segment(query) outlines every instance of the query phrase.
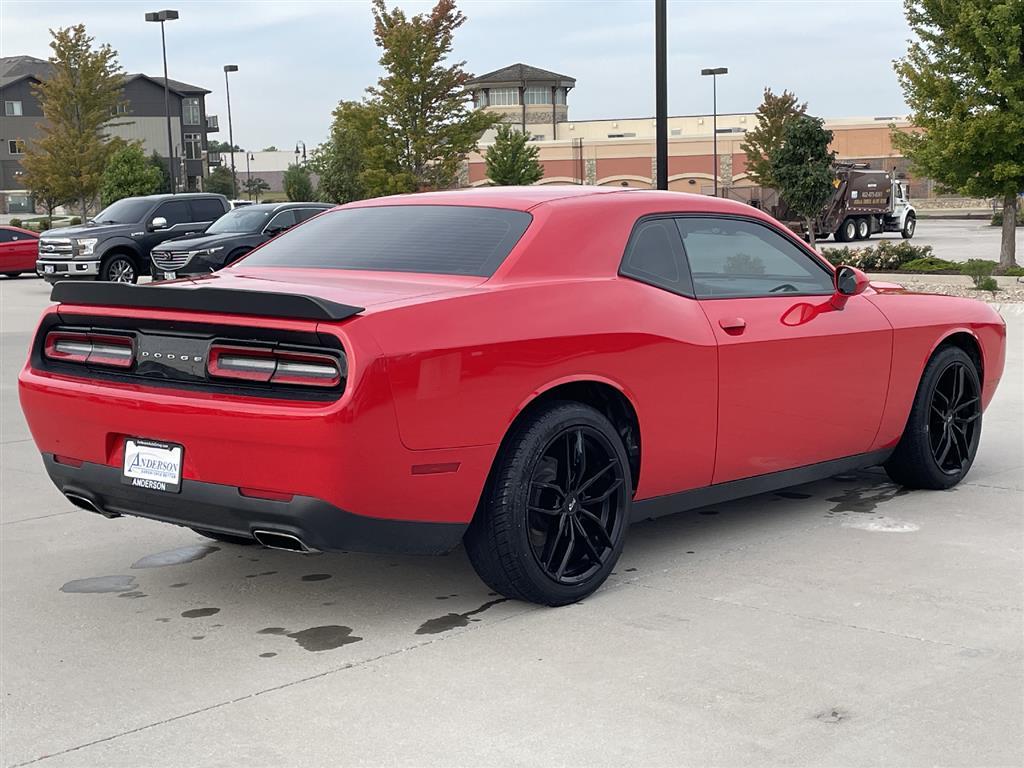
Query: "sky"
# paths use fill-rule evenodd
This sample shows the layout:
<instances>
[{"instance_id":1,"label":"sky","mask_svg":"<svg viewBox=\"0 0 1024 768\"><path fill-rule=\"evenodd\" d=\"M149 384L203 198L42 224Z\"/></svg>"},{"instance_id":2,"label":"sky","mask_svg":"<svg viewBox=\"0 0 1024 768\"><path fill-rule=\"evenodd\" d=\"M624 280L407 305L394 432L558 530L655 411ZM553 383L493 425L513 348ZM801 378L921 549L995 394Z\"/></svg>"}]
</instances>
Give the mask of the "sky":
<instances>
[{"instance_id":1,"label":"sky","mask_svg":"<svg viewBox=\"0 0 1024 768\"><path fill-rule=\"evenodd\" d=\"M288 150L301 140L311 148L325 139L337 101L359 99L380 74L369 0L153 0L0 0L0 55L49 56L50 29L82 23L98 43L110 43L125 71L161 75L159 27L144 22L144 12L173 7L181 19L166 24L169 77L208 88L207 113L219 115L222 141L228 140L223 64L237 64L240 71L230 76L235 143L251 150L273 145ZM778 93L787 88L809 103L809 112L823 117L903 115L907 110L891 62L904 54L910 35L899 0L670 0L668 8L669 114L705 114L711 111L711 79L698 76L701 67L729 67L729 74L718 81L719 112L753 112L766 85ZM568 99L570 120L651 116L654 111L654 0L459 0L468 21L456 34L454 55L474 75L521 62L575 77L577 84ZM410 13L428 11L431 2L390 0Z\"/></svg>"}]
</instances>

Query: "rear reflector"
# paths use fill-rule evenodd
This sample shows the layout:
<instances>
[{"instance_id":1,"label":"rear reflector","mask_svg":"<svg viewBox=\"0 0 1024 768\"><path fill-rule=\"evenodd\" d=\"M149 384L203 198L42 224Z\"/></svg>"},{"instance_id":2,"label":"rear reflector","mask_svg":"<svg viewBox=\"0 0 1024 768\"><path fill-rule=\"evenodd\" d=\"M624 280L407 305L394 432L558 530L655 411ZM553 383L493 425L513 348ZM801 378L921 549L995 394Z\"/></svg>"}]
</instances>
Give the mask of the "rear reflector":
<instances>
[{"instance_id":1,"label":"rear reflector","mask_svg":"<svg viewBox=\"0 0 1024 768\"><path fill-rule=\"evenodd\" d=\"M239 493L243 496L253 498L283 502L289 502L294 498L293 494L243 487L239 487Z\"/></svg>"},{"instance_id":2,"label":"rear reflector","mask_svg":"<svg viewBox=\"0 0 1024 768\"><path fill-rule=\"evenodd\" d=\"M209 350L207 372L211 377L281 384L320 387L335 387L341 382L342 372L340 361L331 355L249 347L214 344Z\"/></svg>"},{"instance_id":3,"label":"rear reflector","mask_svg":"<svg viewBox=\"0 0 1024 768\"><path fill-rule=\"evenodd\" d=\"M44 349L45 356L50 359L65 362L93 364L121 368L130 368L134 360L134 351L132 339L127 337L103 334L63 331L52 331L47 334Z\"/></svg>"}]
</instances>

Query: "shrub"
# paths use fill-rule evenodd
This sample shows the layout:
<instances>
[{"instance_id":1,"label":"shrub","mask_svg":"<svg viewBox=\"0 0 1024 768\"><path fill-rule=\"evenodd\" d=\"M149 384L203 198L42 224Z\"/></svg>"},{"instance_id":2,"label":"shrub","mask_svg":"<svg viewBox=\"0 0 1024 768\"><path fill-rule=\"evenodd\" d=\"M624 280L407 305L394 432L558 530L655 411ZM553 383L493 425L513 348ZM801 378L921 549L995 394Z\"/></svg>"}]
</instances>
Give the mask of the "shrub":
<instances>
[{"instance_id":1,"label":"shrub","mask_svg":"<svg viewBox=\"0 0 1024 768\"><path fill-rule=\"evenodd\" d=\"M39 232L43 232L51 228L52 228L52 220L46 218L42 218L35 222L36 228Z\"/></svg>"},{"instance_id":2,"label":"shrub","mask_svg":"<svg viewBox=\"0 0 1024 768\"><path fill-rule=\"evenodd\" d=\"M1000 289L995 278L988 276L980 279L980 281L976 281L976 290L988 291L994 293Z\"/></svg>"},{"instance_id":3,"label":"shrub","mask_svg":"<svg viewBox=\"0 0 1024 768\"><path fill-rule=\"evenodd\" d=\"M22 227L23 223L21 219L17 218L12 218L10 221L10 226L17 227Z\"/></svg>"},{"instance_id":4,"label":"shrub","mask_svg":"<svg viewBox=\"0 0 1024 768\"><path fill-rule=\"evenodd\" d=\"M913 260L905 263L899 267L899 271L904 272L924 273L941 272L950 272L959 273L961 270L961 264L932 256Z\"/></svg>"},{"instance_id":5,"label":"shrub","mask_svg":"<svg viewBox=\"0 0 1024 768\"><path fill-rule=\"evenodd\" d=\"M1002 226L1003 220L1003 212L999 210L993 213L991 220L991 226ZM1024 226L1024 211L1019 208L1017 212L1017 217L1016 226Z\"/></svg>"},{"instance_id":6,"label":"shrub","mask_svg":"<svg viewBox=\"0 0 1024 768\"><path fill-rule=\"evenodd\" d=\"M882 240L875 246L852 249L848 247L825 249L823 253L827 260L834 265L846 264L866 271L897 270L904 264L916 260L932 258L932 246L916 246L907 241L894 242Z\"/></svg>"},{"instance_id":7,"label":"shrub","mask_svg":"<svg viewBox=\"0 0 1024 768\"><path fill-rule=\"evenodd\" d=\"M992 276L996 266L994 261L975 259L971 259L961 266L962 273L969 276L973 281L976 288L982 289L982 283L989 280L993 281ZM983 290L991 290L987 288Z\"/></svg>"},{"instance_id":8,"label":"shrub","mask_svg":"<svg viewBox=\"0 0 1024 768\"><path fill-rule=\"evenodd\" d=\"M83 222L82 221L80 217L72 217L69 222L69 225L79 225Z\"/></svg>"}]
</instances>

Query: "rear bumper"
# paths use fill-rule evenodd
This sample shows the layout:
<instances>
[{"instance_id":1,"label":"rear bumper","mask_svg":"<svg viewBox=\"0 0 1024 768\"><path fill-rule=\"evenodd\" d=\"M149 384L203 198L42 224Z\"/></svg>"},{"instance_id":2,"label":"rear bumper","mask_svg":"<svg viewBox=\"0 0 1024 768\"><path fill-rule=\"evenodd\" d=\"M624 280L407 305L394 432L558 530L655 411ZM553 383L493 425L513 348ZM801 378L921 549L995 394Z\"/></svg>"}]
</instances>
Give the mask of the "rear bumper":
<instances>
[{"instance_id":1,"label":"rear bumper","mask_svg":"<svg viewBox=\"0 0 1024 768\"><path fill-rule=\"evenodd\" d=\"M86 462L79 467L57 463L51 454L43 454L46 471L59 490L88 500L104 514L134 516L236 536L251 537L253 530L270 530L289 534L301 540L308 548L321 551L347 551L412 554L442 554L458 545L467 524L392 520L368 517L348 512L320 499L307 496L295 496L289 501L274 501L243 496L237 487L184 479L180 493L173 494L142 489L122 484L120 471L113 467Z\"/></svg>"}]
</instances>

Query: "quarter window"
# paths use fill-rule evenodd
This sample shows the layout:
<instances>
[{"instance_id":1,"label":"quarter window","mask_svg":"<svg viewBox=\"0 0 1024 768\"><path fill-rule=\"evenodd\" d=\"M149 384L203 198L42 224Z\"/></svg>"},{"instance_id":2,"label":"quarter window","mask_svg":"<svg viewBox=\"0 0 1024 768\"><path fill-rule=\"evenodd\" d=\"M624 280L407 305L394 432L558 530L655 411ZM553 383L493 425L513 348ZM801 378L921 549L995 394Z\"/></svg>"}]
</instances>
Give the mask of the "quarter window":
<instances>
[{"instance_id":1,"label":"quarter window","mask_svg":"<svg viewBox=\"0 0 1024 768\"><path fill-rule=\"evenodd\" d=\"M693 290L685 263L685 259L679 233L673 220L669 218L642 220L635 228L626 249L620 273L638 280L679 294L693 296Z\"/></svg>"},{"instance_id":2,"label":"quarter window","mask_svg":"<svg viewBox=\"0 0 1024 768\"><path fill-rule=\"evenodd\" d=\"M200 125L201 121L200 99L196 98L186 98L182 100L183 116L183 122L187 125Z\"/></svg>"},{"instance_id":3,"label":"quarter window","mask_svg":"<svg viewBox=\"0 0 1024 768\"><path fill-rule=\"evenodd\" d=\"M224 208L222 202L216 199L197 199L191 201L193 216L193 221L200 222L211 222L221 217L224 213Z\"/></svg>"},{"instance_id":4,"label":"quarter window","mask_svg":"<svg viewBox=\"0 0 1024 768\"><path fill-rule=\"evenodd\" d=\"M676 220L692 275L693 287L698 298L741 297L765 296L788 293L811 294L830 294L834 291L831 273L787 238L765 225L745 220L720 218L681 217Z\"/></svg>"},{"instance_id":5,"label":"quarter window","mask_svg":"<svg viewBox=\"0 0 1024 768\"><path fill-rule=\"evenodd\" d=\"M5 116L23 116L22 103L19 99L19 101L5 101Z\"/></svg>"}]
</instances>

